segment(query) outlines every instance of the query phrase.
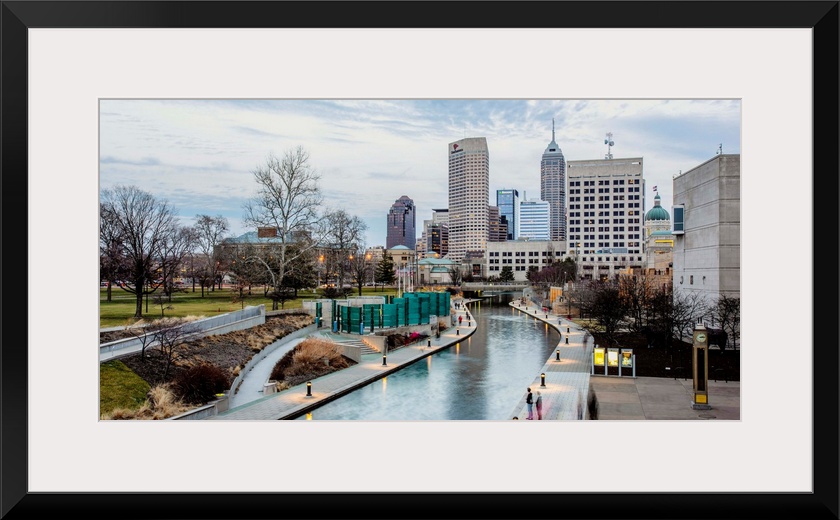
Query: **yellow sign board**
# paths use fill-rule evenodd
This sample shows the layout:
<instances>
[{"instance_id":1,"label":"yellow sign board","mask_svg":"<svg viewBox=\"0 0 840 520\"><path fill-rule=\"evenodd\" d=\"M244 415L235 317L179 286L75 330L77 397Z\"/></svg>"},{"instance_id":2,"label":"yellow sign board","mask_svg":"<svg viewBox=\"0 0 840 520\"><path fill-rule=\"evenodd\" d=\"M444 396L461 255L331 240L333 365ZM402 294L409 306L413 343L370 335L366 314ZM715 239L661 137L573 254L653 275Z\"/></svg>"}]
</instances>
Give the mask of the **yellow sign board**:
<instances>
[{"instance_id":1,"label":"yellow sign board","mask_svg":"<svg viewBox=\"0 0 840 520\"><path fill-rule=\"evenodd\" d=\"M605 361L604 357L605 349L603 348L594 348L594 362L595 366L604 366L604 361Z\"/></svg>"},{"instance_id":2,"label":"yellow sign board","mask_svg":"<svg viewBox=\"0 0 840 520\"><path fill-rule=\"evenodd\" d=\"M621 366L627 368L632 368L633 364L633 358L632 349L621 349Z\"/></svg>"},{"instance_id":3,"label":"yellow sign board","mask_svg":"<svg viewBox=\"0 0 840 520\"><path fill-rule=\"evenodd\" d=\"M607 358L608 364L610 367L618 367L618 362L619 352L617 348L608 348Z\"/></svg>"}]
</instances>

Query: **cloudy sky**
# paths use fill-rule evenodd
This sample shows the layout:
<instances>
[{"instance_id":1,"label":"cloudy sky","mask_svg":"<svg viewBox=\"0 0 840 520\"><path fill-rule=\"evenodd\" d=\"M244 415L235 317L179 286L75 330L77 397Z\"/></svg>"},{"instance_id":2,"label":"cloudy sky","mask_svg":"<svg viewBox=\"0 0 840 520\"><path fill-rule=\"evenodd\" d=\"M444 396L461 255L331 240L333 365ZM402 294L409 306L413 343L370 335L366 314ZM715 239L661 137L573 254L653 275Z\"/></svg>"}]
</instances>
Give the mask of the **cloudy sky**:
<instances>
[{"instance_id":1,"label":"cloudy sky","mask_svg":"<svg viewBox=\"0 0 840 520\"><path fill-rule=\"evenodd\" d=\"M490 204L495 204L495 190L514 187L528 198L540 198L540 159L550 140L554 118L556 141L568 160L604 159L606 133L612 133L612 157L643 157L646 186L645 212L653 206L654 185L670 213L673 176L713 157L721 145L724 153L740 153L741 103L735 99L675 100L379 99L346 99L324 100L286 99L259 100L255 99L104 99L100 101L100 189L132 184L170 202L187 225L199 214L226 216L234 236L250 230L243 223L243 203L255 194L257 186L252 173L272 153L279 155L299 145L309 152L311 165L319 174L326 205L334 209L341 208L363 219L368 226L366 246L385 245L386 215L393 201L406 194L417 206L418 235L423 220L430 219L433 209L447 208L447 144L465 137L486 137L490 156Z\"/></svg>"}]
</instances>

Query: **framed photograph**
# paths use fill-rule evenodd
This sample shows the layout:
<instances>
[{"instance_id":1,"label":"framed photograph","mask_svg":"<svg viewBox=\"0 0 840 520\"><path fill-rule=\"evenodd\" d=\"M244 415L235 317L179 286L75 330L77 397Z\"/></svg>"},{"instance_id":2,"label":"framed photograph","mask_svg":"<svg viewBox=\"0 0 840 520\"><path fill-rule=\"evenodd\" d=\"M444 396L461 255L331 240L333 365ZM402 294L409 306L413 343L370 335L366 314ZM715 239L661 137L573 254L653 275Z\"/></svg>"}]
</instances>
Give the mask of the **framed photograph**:
<instances>
[{"instance_id":1,"label":"framed photograph","mask_svg":"<svg viewBox=\"0 0 840 520\"><path fill-rule=\"evenodd\" d=\"M0 517L12 519L71 514L131 518L440 518L459 506L462 518L746 518L771 517L838 518L838 348L827 330L836 323L838 184L838 2L416 2L30 1L2 2L2 84L3 302ZM742 104L742 358L741 421L671 422L560 421L543 429L537 421L392 423L277 421L99 421L96 353L98 298L89 293L98 239L100 99L740 99ZM619 436L637 456L618 465L605 447Z\"/></svg>"}]
</instances>

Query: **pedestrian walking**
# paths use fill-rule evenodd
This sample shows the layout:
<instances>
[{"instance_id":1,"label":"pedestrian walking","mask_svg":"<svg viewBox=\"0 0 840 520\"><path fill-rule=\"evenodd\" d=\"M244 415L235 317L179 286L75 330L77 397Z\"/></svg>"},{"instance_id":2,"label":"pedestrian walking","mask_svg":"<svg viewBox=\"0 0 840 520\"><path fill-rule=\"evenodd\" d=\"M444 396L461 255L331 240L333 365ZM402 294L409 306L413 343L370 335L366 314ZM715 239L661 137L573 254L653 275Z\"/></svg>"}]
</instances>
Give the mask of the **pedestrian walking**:
<instances>
[{"instance_id":1,"label":"pedestrian walking","mask_svg":"<svg viewBox=\"0 0 840 520\"><path fill-rule=\"evenodd\" d=\"M527 387L526 406L527 404L528 415L527 420L533 420L533 395L531 389Z\"/></svg>"},{"instance_id":2,"label":"pedestrian walking","mask_svg":"<svg viewBox=\"0 0 840 520\"><path fill-rule=\"evenodd\" d=\"M463 315L459 315L458 320L458 324L461 325L463 317Z\"/></svg>"},{"instance_id":3,"label":"pedestrian walking","mask_svg":"<svg viewBox=\"0 0 840 520\"><path fill-rule=\"evenodd\" d=\"M542 397L540 391L538 391L540 390L536 391L536 401L535 401L537 413L538 420L542 420Z\"/></svg>"}]
</instances>

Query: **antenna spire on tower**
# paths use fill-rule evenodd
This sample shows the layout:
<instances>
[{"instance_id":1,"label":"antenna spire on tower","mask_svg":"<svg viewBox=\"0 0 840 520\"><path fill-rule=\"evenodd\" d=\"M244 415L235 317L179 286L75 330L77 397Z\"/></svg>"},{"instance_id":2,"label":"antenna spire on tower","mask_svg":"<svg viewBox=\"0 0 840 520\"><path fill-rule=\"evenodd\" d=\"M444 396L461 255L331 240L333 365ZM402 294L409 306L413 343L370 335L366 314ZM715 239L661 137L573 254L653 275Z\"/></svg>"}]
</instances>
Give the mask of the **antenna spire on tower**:
<instances>
[{"instance_id":1,"label":"antenna spire on tower","mask_svg":"<svg viewBox=\"0 0 840 520\"><path fill-rule=\"evenodd\" d=\"M614 142L612 138L613 133L609 132L606 135L606 140L605 138L604 144L608 144L608 151L605 157L605 159L612 159L613 157L611 153L611 148L614 144Z\"/></svg>"},{"instance_id":2,"label":"antenna spire on tower","mask_svg":"<svg viewBox=\"0 0 840 520\"><path fill-rule=\"evenodd\" d=\"M555 141L555 129L554 118L552 118L552 141Z\"/></svg>"}]
</instances>

